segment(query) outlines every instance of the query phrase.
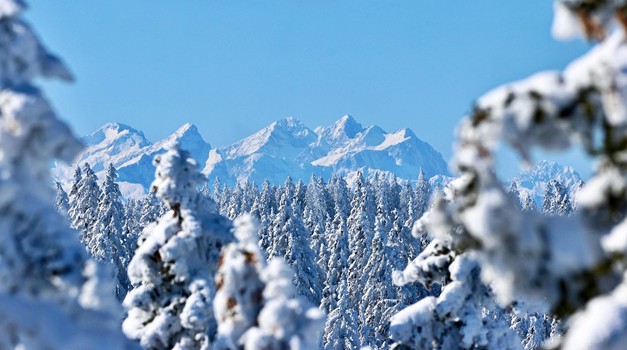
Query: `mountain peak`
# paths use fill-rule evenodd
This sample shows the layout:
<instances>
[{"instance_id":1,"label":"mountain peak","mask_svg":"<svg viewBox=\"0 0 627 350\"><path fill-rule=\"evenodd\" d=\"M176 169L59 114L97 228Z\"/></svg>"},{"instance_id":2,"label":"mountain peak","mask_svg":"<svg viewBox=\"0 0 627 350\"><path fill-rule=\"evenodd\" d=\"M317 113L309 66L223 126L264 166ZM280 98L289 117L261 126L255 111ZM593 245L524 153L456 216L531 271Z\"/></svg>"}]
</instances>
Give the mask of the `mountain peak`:
<instances>
[{"instance_id":1,"label":"mountain peak","mask_svg":"<svg viewBox=\"0 0 627 350\"><path fill-rule=\"evenodd\" d=\"M270 126L276 127L280 127L284 129L293 129L297 128L299 129L306 128L306 127L299 119L289 116L291 117L284 118L277 121L271 124Z\"/></svg>"},{"instance_id":2,"label":"mountain peak","mask_svg":"<svg viewBox=\"0 0 627 350\"><path fill-rule=\"evenodd\" d=\"M350 115L345 115L333 124L332 129L334 131L334 134L341 132L345 134L349 138L354 138L359 132L363 131L363 126L358 122Z\"/></svg>"},{"instance_id":3,"label":"mountain peak","mask_svg":"<svg viewBox=\"0 0 627 350\"><path fill-rule=\"evenodd\" d=\"M397 134L402 135L406 138L417 138L416 134L410 129L409 128L405 128L398 131Z\"/></svg>"},{"instance_id":4,"label":"mountain peak","mask_svg":"<svg viewBox=\"0 0 627 350\"><path fill-rule=\"evenodd\" d=\"M174 132L173 135L177 138L184 137L182 136L189 135L196 135L200 136L200 134L197 128L194 124L189 123L185 123Z\"/></svg>"},{"instance_id":5,"label":"mountain peak","mask_svg":"<svg viewBox=\"0 0 627 350\"><path fill-rule=\"evenodd\" d=\"M165 139L156 143L154 148L159 149L165 147L166 143L176 141L180 142L183 148L185 148L192 153L197 152L196 157L201 157L201 153L208 153L211 147L203 138L194 124L189 123L185 123Z\"/></svg>"},{"instance_id":6,"label":"mountain peak","mask_svg":"<svg viewBox=\"0 0 627 350\"><path fill-rule=\"evenodd\" d=\"M137 143L143 144L147 144L149 143L142 132L135 129L125 124L119 123L107 123L92 133L84 137L83 140L87 145L94 145L102 142L108 140L111 142L116 139L123 138L131 138L135 139Z\"/></svg>"}]
</instances>

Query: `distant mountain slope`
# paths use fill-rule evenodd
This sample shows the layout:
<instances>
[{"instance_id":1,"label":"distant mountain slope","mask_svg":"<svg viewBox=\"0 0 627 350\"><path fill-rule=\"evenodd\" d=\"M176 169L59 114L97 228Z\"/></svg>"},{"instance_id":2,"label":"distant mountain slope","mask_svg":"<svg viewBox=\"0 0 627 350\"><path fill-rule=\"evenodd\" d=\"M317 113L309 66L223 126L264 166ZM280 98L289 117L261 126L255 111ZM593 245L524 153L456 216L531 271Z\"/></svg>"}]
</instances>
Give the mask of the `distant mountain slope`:
<instances>
[{"instance_id":1,"label":"distant mountain slope","mask_svg":"<svg viewBox=\"0 0 627 350\"><path fill-rule=\"evenodd\" d=\"M404 129L395 133L388 133L377 126L363 127L350 116L345 116L329 127L318 127L313 131L294 118L288 118L275 122L258 132L231 145L212 150L203 172L212 180L216 178L229 184L246 179L260 183L267 179L273 182L282 182L288 175L293 178L306 180L313 174L327 178L334 173L349 176L360 169L368 173L378 172L396 175L401 178L412 180L417 179L420 167L428 177L448 173L448 167L441 155L428 144L422 141L409 129Z\"/></svg>"},{"instance_id":2,"label":"distant mountain slope","mask_svg":"<svg viewBox=\"0 0 627 350\"><path fill-rule=\"evenodd\" d=\"M219 177L221 182L232 185L239 181L248 180L260 183L266 179L275 183L282 183L287 176L306 181L312 174L329 178L334 172L351 178L360 169L366 174L378 173L413 180L417 179L420 167L428 177L439 175L448 175L448 167L441 154L420 139L408 128L390 134L377 126L364 127L351 116L344 116L332 125L312 130L293 117L274 122L261 130L230 145L213 149L203 139L195 126L187 124L165 139L153 143L146 139L142 132L126 125L115 123L107 124L83 139L87 147L76 163L88 162L100 177L107 164L111 163L118 169L119 179L124 194L132 197L145 193L154 177L153 157L164 150L167 143L177 139L196 159L210 182ZM67 185L73 176L74 167L55 164L52 174Z\"/></svg>"},{"instance_id":3,"label":"distant mountain slope","mask_svg":"<svg viewBox=\"0 0 627 350\"><path fill-rule=\"evenodd\" d=\"M530 169L520 173L514 177L511 181L518 184L521 194L533 196L539 208L540 207L544 196L546 187L550 180L554 179L561 183L569 192L572 199L584 182L577 172L572 167L549 161L541 160Z\"/></svg>"},{"instance_id":4,"label":"distant mountain slope","mask_svg":"<svg viewBox=\"0 0 627 350\"><path fill-rule=\"evenodd\" d=\"M201 165L206 162L211 146L203 140L196 127L191 124L185 124L168 137L153 144L145 138L142 132L124 124L116 123L109 123L81 140L88 146L75 162L74 166L68 166L64 164L55 164L52 170L53 176L66 185L72 178L76 164L89 163L100 179L104 179L103 175L107 165L111 163L118 169L119 181L123 194L128 197L136 197L144 194L154 178L155 169L152 163L152 159L156 154L161 153L168 142L179 141Z\"/></svg>"}]
</instances>

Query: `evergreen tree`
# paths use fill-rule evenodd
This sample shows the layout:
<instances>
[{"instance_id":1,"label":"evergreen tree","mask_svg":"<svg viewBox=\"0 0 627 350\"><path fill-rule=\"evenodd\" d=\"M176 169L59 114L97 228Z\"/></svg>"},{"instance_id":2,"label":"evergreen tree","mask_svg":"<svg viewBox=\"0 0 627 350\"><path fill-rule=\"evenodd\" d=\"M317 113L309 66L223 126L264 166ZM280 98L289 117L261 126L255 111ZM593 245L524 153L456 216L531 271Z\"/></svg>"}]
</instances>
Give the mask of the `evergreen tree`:
<instances>
[{"instance_id":1,"label":"evergreen tree","mask_svg":"<svg viewBox=\"0 0 627 350\"><path fill-rule=\"evenodd\" d=\"M351 350L356 350L361 348L360 344L358 328L358 316L356 311L350 307L349 297L346 278L342 278L337 287L337 293L339 297L337 305L329 314L325 325L323 341L323 349L328 350L342 349Z\"/></svg>"},{"instance_id":2,"label":"evergreen tree","mask_svg":"<svg viewBox=\"0 0 627 350\"><path fill-rule=\"evenodd\" d=\"M124 301L128 314L123 324L123 330L130 338L138 340L144 348L155 348L205 349L209 347L216 333L216 323L213 317L212 304L215 288L213 277L216 273L220 248L230 240L230 224L228 220L218 215L212 202L200 194L196 187L205 180L197 170L198 164L177 144L172 144L166 153L155 157L156 178L152 185L154 193L165 202L169 210L156 222L148 226L143 232L138 249L129 266L128 273L134 289L128 293Z\"/></svg>"},{"instance_id":3,"label":"evergreen tree","mask_svg":"<svg viewBox=\"0 0 627 350\"><path fill-rule=\"evenodd\" d=\"M55 180L56 194L56 203L57 209L62 216L66 216L69 209L69 199L67 194L64 190L60 182L56 181Z\"/></svg>"},{"instance_id":4,"label":"evergreen tree","mask_svg":"<svg viewBox=\"0 0 627 350\"><path fill-rule=\"evenodd\" d=\"M307 186L304 185L303 180L299 179L294 189L294 195L293 202L297 210L297 214L301 216L301 220L304 211L306 199L306 196Z\"/></svg>"},{"instance_id":5,"label":"evergreen tree","mask_svg":"<svg viewBox=\"0 0 627 350\"><path fill-rule=\"evenodd\" d=\"M521 349L521 340L509 327L509 320L505 317L502 309L498 306L490 289L480 280L480 266L471 256L455 256L455 253L449 251L435 239L421 255L414 260L402 274L395 274L395 282L400 285L415 281L420 281L428 285L440 277L452 281L446 285L439 296L429 296L420 300L415 304L399 312L391 318L390 331L396 347L411 349ZM454 262L448 266L442 262L452 260Z\"/></svg>"},{"instance_id":6,"label":"evergreen tree","mask_svg":"<svg viewBox=\"0 0 627 350\"><path fill-rule=\"evenodd\" d=\"M570 198L566 189L561 183L554 179L552 179L548 182L542 206L542 212L547 215L569 215L572 211L572 207L570 203Z\"/></svg>"},{"instance_id":7,"label":"evergreen tree","mask_svg":"<svg viewBox=\"0 0 627 350\"><path fill-rule=\"evenodd\" d=\"M278 257L284 258L287 263L296 271L294 283L299 293L306 298L312 303L319 304L321 299L321 273L316 261L316 257L310 245L309 235L306 229L298 217L294 214L297 209L297 205L292 202L293 195L290 191L290 187L286 187L280 201L279 210L273 223L272 242L272 246L269 254L269 258Z\"/></svg>"},{"instance_id":8,"label":"evergreen tree","mask_svg":"<svg viewBox=\"0 0 627 350\"><path fill-rule=\"evenodd\" d=\"M521 195L518 187L518 183L514 181L513 181L510 186L508 193L510 197L517 207L518 208L522 210L523 208L523 204L521 200Z\"/></svg>"},{"instance_id":9,"label":"evergreen tree","mask_svg":"<svg viewBox=\"0 0 627 350\"><path fill-rule=\"evenodd\" d=\"M285 349L294 350L319 348L321 332L324 326L324 314L314 306L298 295L297 291L290 282L294 279L294 274L288 266L280 259L273 259L263 271L262 279L265 284L265 288L263 293L264 301L263 307L259 313L256 326L251 328L242 336L241 341L244 350L269 349Z\"/></svg>"},{"instance_id":10,"label":"evergreen tree","mask_svg":"<svg viewBox=\"0 0 627 350\"><path fill-rule=\"evenodd\" d=\"M325 237L325 230L328 220L327 216L329 212L327 208L327 201L325 197L325 188L324 183L319 181L312 175L308 184L305 196L304 222L306 227L311 233L311 246L316 256L319 257L324 254L326 238ZM324 262L319 267L321 271L326 271L326 262Z\"/></svg>"},{"instance_id":11,"label":"evergreen tree","mask_svg":"<svg viewBox=\"0 0 627 350\"><path fill-rule=\"evenodd\" d=\"M627 203L627 174L624 160L627 135L627 73L625 69L627 20L625 1L556 0L554 34L560 38L582 36L600 42L591 51L571 64L562 72L542 72L522 81L508 84L478 99L475 107L457 128L457 145L452 162L459 177L450 183L446 196L437 196L431 208L415 227L417 232L429 232L441 246L424 253L422 261L449 271L451 281L437 298L426 298L398 313L391 325L394 338L410 347L432 347L433 332L444 329L451 335L463 331L462 346L510 348L505 344L494 344L491 340L510 338L478 316L492 308L489 295L480 301L476 296L485 295L476 287L488 285L501 306L523 305L525 313L532 314L540 304L562 319L567 318L568 329L555 346L564 349L610 349L623 347L627 335L625 262L627 254ZM576 145L595 158L595 172L577 196L577 210L568 216L559 215L559 203L566 203L555 181L551 181L543 207L547 215L528 210L522 212L513 205L495 170L495 157L504 142L513 148L526 163L535 151L567 150ZM410 281L425 274L424 264L414 261L404 271L403 276ZM425 343L413 341L424 338Z\"/></svg>"},{"instance_id":12,"label":"evergreen tree","mask_svg":"<svg viewBox=\"0 0 627 350\"><path fill-rule=\"evenodd\" d=\"M80 166L81 165L77 165L74 172L73 179L71 187L71 189L68 196L69 202L75 202L78 194L79 187L82 177L82 172Z\"/></svg>"},{"instance_id":13,"label":"evergreen tree","mask_svg":"<svg viewBox=\"0 0 627 350\"><path fill-rule=\"evenodd\" d=\"M324 284L323 297L321 304L321 309L330 314L337 306L337 302L340 298L339 289L340 282L344 281L344 288L347 288L346 281L348 270L348 257L349 253L348 240L349 242L348 231L340 210L336 210L336 214L332 222L331 231L327 233L329 241L328 244L329 258L323 262L327 263L326 274L326 280Z\"/></svg>"},{"instance_id":14,"label":"evergreen tree","mask_svg":"<svg viewBox=\"0 0 627 350\"><path fill-rule=\"evenodd\" d=\"M266 266L264 258L258 245L257 229L253 220L250 216L244 215L235 220L234 224L235 228L234 233L237 241L226 246L221 253L220 264L216 277L216 295L213 302L215 315L218 322L218 332L213 350L233 350L240 349L240 339L243 334L257 323L257 318L263 306L263 292L265 285L261 277Z\"/></svg>"},{"instance_id":15,"label":"evergreen tree","mask_svg":"<svg viewBox=\"0 0 627 350\"><path fill-rule=\"evenodd\" d=\"M418 219L428 210L431 199L433 193L432 188L428 180L425 176L422 168L419 169L419 175L415 189L414 199L415 201L415 218Z\"/></svg>"},{"instance_id":16,"label":"evergreen tree","mask_svg":"<svg viewBox=\"0 0 627 350\"><path fill-rule=\"evenodd\" d=\"M126 250L127 245L123 230L124 216L124 207L122 203L122 196L118 185L115 181L117 177L116 169L109 163L99 200L98 211L93 237L89 242L88 247L89 252L98 260L113 264L117 278L116 295L121 301L130 287L130 283L126 271L128 263L132 254Z\"/></svg>"},{"instance_id":17,"label":"evergreen tree","mask_svg":"<svg viewBox=\"0 0 627 350\"><path fill-rule=\"evenodd\" d=\"M50 165L54 160L69 162L80 152L81 146L66 124L60 121L40 90L32 82L38 78L55 78L68 81L73 78L60 59L47 51L32 28L21 18L26 2L18 0L1 0L0 5L0 129L0 220L2 227L0 238L0 349L99 349L126 348L126 342L117 328L118 321L116 303L101 266L89 260L77 238L78 234L67 227L67 220L60 215L55 207L55 197L51 186Z\"/></svg>"},{"instance_id":18,"label":"evergreen tree","mask_svg":"<svg viewBox=\"0 0 627 350\"><path fill-rule=\"evenodd\" d=\"M362 273L366 276L363 295L359 302L360 328L360 341L362 345L368 344L372 347L377 348L388 347L386 343L389 320L391 315L400 310L397 289L392 282L392 274L393 268L391 261L393 252L387 239L391 226L387 218L387 212L389 208L390 188L387 180L379 179L377 189L377 203L374 232L370 248L369 256Z\"/></svg>"},{"instance_id":19,"label":"evergreen tree","mask_svg":"<svg viewBox=\"0 0 627 350\"><path fill-rule=\"evenodd\" d=\"M356 180L354 192L350 207L351 211L347 223L349 234L349 249L350 253L348 262L349 266L347 281L348 285L347 289L349 294L350 302L354 303L348 307L357 310L357 304L364 290L366 276L363 272L365 266L371 254L372 231L370 227L370 220L368 216L369 209L368 206L369 202L367 199L369 190L360 171Z\"/></svg>"},{"instance_id":20,"label":"evergreen tree","mask_svg":"<svg viewBox=\"0 0 627 350\"><path fill-rule=\"evenodd\" d=\"M217 206L220 202L221 196L221 187L222 185L218 177L216 177L213 184L212 198L213 200L216 204ZM220 209L221 208L217 208L219 212Z\"/></svg>"},{"instance_id":21,"label":"evergreen tree","mask_svg":"<svg viewBox=\"0 0 627 350\"><path fill-rule=\"evenodd\" d=\"M526 195L525 194L524 199L522 206L522 210L525 211L529 211L533 212L537 211L537 206L534 198L530 195Z\"/></svg>"},{"instance_id":22,"label":"evergreen tree","mask_svg":"<svg viewBox=\"0 0 627 350\"><path fill-rule=\"evenodd\" d=\"M96 225L98 214L98 204L100 193L100 189L97 182L98 179L88 163L85 163L83 168L82 175L75 194L72 199L68 213L72 227L81 231L80 240L88 248L91 243Z\"/></svg>"},{"instance_id":23,"label":"evergreen tree","mask_svg":"<svg viewBox=\"0 0 627 350\"><path fill-rule=\"evenodd\" d=\"M351 211L350 202L351 197L351 193L345 180L341 176L334 175L329 183L329 192L333 203L331 207L333 207L336 211L336 213L338 209L342 218L347 219Z\"/></svg>"},{"instance_id":24,"label":"evergreen tree","mask_svg":"<svg viewBox=\"0 0 627 350\"><path fill-rule=\"evenodd\" d=\"M141 199L139 205L139 216L138 226L139 230L136 232L140 233L146 227L163 215L167 210L162 201L159 201L154 191L151 191L148 195Z\"/></svg>"}]
</instances>

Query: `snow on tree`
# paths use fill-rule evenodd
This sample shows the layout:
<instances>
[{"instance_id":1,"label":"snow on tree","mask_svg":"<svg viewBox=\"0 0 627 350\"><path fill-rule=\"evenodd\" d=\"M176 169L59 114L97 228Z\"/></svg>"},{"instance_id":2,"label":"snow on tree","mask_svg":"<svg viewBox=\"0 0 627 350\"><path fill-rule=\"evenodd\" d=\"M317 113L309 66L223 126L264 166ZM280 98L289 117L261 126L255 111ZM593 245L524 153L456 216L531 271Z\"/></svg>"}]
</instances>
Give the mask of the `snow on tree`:
<instances>
[{"instance_id":1,"label":"snow on tree","mask_svg":"<svg viewBox=\"0 0 627 350\"><path fill-rule=\"evenodd\" d=\"M411 227L417 218L415 216L416 207L415 202L413 189L409 181L404 181L401 187L399 195L399 209L407 210L407 214L406 216L407 222L407 226Z\"/></svg>"},{"instance_id":2,"label":"snow on tree","mask_svg":"<svg viewBox=\"0 0 627 350\"><path fill-rule=\"evenodd\" d=\"M416 208L415 212L416 218L421 217L429 208L430 203L433 192L430 183L429 185L429 180L425 177L424 173L421 168L419 172L419 175L415 189L414 197Z\"/></svg>"},{"instance_id":3,"label":"snow on tree","mask_svg":"<svg viewBox=\"0 0 627 350\"><path fill-rule=\"evenodd\" d=\"M81 183L82 176L82 172L80 166L81 165L77 165L74 172L71 188L69 193L68 196L70 202L75 201L77 197L80 181Z\"/></svg>"},{"instance_id":4,"label":"snow on tree","mask_svg":"<svg viewBox=\"0 0 627 350\"><path fill-rule=\"evenodd\" d=\"M218 177L216 177L213 184L212 198L216 205L220 202L221 195L220 190L221 192L221 187L222 185Z\"/></svg>"},{"instance_id":5,"label":"snow on tree","mask_svg":"<svg viewBox=\"0 0 627 350\"><path fill-rule=\"evenodd\" d=\"M157 221L146 227L140 239L139 246L128 268L128 274L134 289L128 293L123 303L129 313L123 324L123 330L130 338L135 339L145 348L208 349L215 335L216 327L212 306L215 289L214 281L220 249L230 241L230 222L216 213L214 204L196 189L205 180L197 170L198 166L187 151L181 150L179 144L172 144L165 154L156 156L154 161L156 172L152 188L156 195L164 201L169 210Z\"/></svg>"},{"instance_id":6,"label":"snow on tree","mask_svg":"<svg viewBox=\"0 0 627 350\"><path fill-rule=\"evenodd\" d=\"M222 191L220 191L220 201L216 203L219 209L220 209L219 213L225 216L228 214L229 203L233 190L232 190L225 184L223 187Z\"/></svg>"},{"instance_id":7,"label":"snow on tree","mask_svg":"<svg viewBox=\"0 0 627 350\"><path fill-rule=\"evenodd\" d=\"M521 209L523 208L523 204L521 200L521 194L518 187L519 186L517 182L513 181L510 186L508 190L508 194L509 194L513 202L516 204L517 208Z\"/></svg>"},{"instance_id":8,"label":"snow on tree","mask_svg":"<svg viewBox=\"0 0 627 350\"><path fill-rule=\"evenodd\" d=\"M80 241L88 248L93 237L93 233L98 215L98 205L100 193L100 189L97 182L98 180L94 172L91 168L88 163L84 163L81 179L77 185L77 189L75 195L71 197L70 206L68 213L73 228L81 231Z\"/></svg>"},{"instance_id":9,"label":"snow on tree","mask_svg":"<svg viewBox=\"0 0 627 350\"><path fill-rule=\"evenodd\" d=\"M572 210L570 204L570 199L567 192L566 188L558 181L552 178L548 183L545 192L545 194L542 205L542 213L549 215L565 215L569 214Z\"/></svg>"},{"instance_id":10,"label":"snow on tree","mask_svg":"<svg viewBox=\"0 0 627 350\"><path fill-rule=\"evenodd\" d=\"M401 349L473 349L477 348L494 349L522 349L521 342L516 333L509 329L509 321L503 315L490 290L480 279L480 267L473 256L456 256L442 247L434 240L424 253L411 263L411 271L406 270L404 274L396 277L398 283L402 284L417 280L426 283L431 281L430 274L443 276L451 281L444 288L438 297L429 296L406 308L392 317L390 328L391 335Z\"/></svg>"},{"instance_id":11,"label":"snow on tree","mask_svg":"<svg viewBox=\"0 0 627 350\"><path fill-rule=\"evenodd\" d=\"M350 211L350 205L351 193L345 180L345 179L339 176L333 176L331 180L328 185L329 189L328 191L333 203L332 207L330 204L329 208L333 207L336 211L339 210L340 214L343 218L348 218Z\"/></svg>"},{"instance_id":12,"label":"snow on tree","mask_svg":"<svg viewBox=\"0 0 627 350\"><path fill-rule=\"evenodd\" d=\"M64 216L66 216L69 209L69 199L67 194L63 188L60 182L56 181L55 180L56 196L56 205L58 212Z\"/></svg>"},{"instance_id":13,"label":"snow on tree","mask_svg":"<svg viewBox=\"0 0 627 350\"><path fill-rule=\"evenodd\" d=\"M298 296L295 288L292 284L294 274L281 258L275 258L267 266L258 245L257 229L252 217L247 214L235 220L235 235L238 241L230 244L223 250L220 260L220 265L216 279L217 289L214 305L215 314L219 324L217 337L213 350L262 349L317 349L320 342L320 335L324 322L324 314L303 298Z\"/></svg>"},{"instance_id":14,"label":"snow on tree","mask_svg":"<svg viewBox=\"0 0 627 350\"><path fill-rule=\"evenodd\" d=\"M458 127L458 143L452 164L460 176L450 184L449 196L439 198L419 224L420 231L426 230L458 256L451 266L462 256L472 256L479 265L483 283L489 285L501 305L508 306L520 300L528 301L526 312L534 312L535 301L542 300L559 318L566 318L567 328L561 346L565 349L603 349L622 348L627 338L627 314L625 270L627 251L627 174L625 164L627 129L627 46L625 39L627 8L624 1L557 0L553 34L563 39L579 35L602 41L589 52L567 67L564 72L545 72L495 90L479 99L474 110ZM564 150L580 144L587 153L596 158L596 171L577 196L577 210L569 216L547 216L531 211L518 211L495 173L494 153L503 140L528 163L533 149ZM437 318L426 309L437 308L437 300L427 298L399 314L395 324L397 339L408 339L420 329L428 331L430 323L445 324L452 322L452 317ZM458 278L457 282L466 289L471 280Z\"/></svg>"},{"instance_id":15,"label":"snow on tree","mask_svg":"<svg viewBox=\"0 0 627 350\"><path fill-rule=\"evenodd\" d=\"M237 241L226 246L221 254L218 272L216 276L216 294L213 302L215 317L218 323L218 332L213 348L214 350L227 349L240 349L240 337L257 323L257 318L263 306L263 291L266 284L260 279L265 267L265 260L258 245L257 229L252 217L246 215L237 218L234 223L235 229L234 233Z\"/></svg>"},{"instance_id":16,"label":"snow on tree","mask_svg":"<svg viewBox=\"0 0 627 350\"><path fill-rule=\"evenodd\" d=\"M303 180L299 179L294 189L294 195L293 202L296 208L298 208L298 215L302 215L305 205L307 186L304 185Z\"/></svg>"},{"instance_id":17,"label":"snow on tree","mask_svg":"<svg viewBox=\"0 0 627 350\"><path fill-rule=\"evenodd\" d=\"M325 229L327 226L329 211L327 207L328 202L325 197L325 184L312 175L308 184L305 196L304 217L304 224L311 234L311 246L315 255L319 257L324 254L326 240ZM319 265L321 272L326 271L326 261L322 261Z\"/></svg>"},{"instance_id":18,"label":"snow on tree","mask_svg":"<svg viewBox=\"0 0 627 350\"><path fill-rule=\"evenodd\" d=\"M313 350L319 348L320 338L325 322L325 316L323 312L300 296L292 283L294 279L294 273L285 262L277 258L271 260L261 276L265 286L263 293L264 304L257 318L257 325L245 332L240 340L245 350L270 349Z\"/></svg>"},{"instance_id":19,"label":"snow on tree","mask_svg":"<svg viewBox=\"0 0 627 350\"><path fill-rule=\"evenodd\" d=\"M347 279L348 286L347 289L350 297L350 301L355 304L349 306L357 311L357 306L364 289L366 276L362 273L370 256L372 237L373 233L370 224L370 220L368 216L369 209L368 206L369 202L366 198L369 196L367 187L360 171L356 180L353 197L350 205L351 211L347 223L349 234L349 269Z\"/></svg>"},{"instance_id":20,"label":"snow on tree","mask_svg":"<svg viewBox=\"0 0 627 350\"><path fill-rule=\"evenodd\" d=\"M321 281L322 275L316 261L316 256L311 248L310 244L309 233L295 213L298 209L297 205L291 200L294 196L294 187L289 185L285 187L280 200L279 208L272 225L271 231L272 244L268 255L270 259L274 257L282 257L296 271L294 283L301 294L314 304L319 304L321 299Z\"/></svg>"},{"instance_id":21,"label":"snow on tree","mask_svg":"<svg viewBox=\"0 0 627 350\"><path fill-rule=\"evenodd\" d=\"M126 205L124 205L123 231L124 241L124 249L127 254L127 259L125 262L126 266L126 270L130 261L134 255L140 233L144 229L140 225L141 209L139 200L127 199Z\"/></svg>"},{"instance_id":22,"label":"snow on tree","mask_svg":"<svg viewBox=\"0 0 627 350\"><path fill-rule=\"evenodd\" d=\"M87 247L89 251L96 260L110 263L114 266L117 281L116 290L116 295L121 301L130 287L126 270L132 254L127 251L127 238L123 232L124 214L124 207L122 203L122 195L116 182L117 176L116 171L112 164L109 164L102 187L102 191L99 200L97 220L94 225L93 236L89 242Z\"/></svg>"},{"instance_id":23,"label":"snow on tree","mask_svg":"<svg viewBox=\"0 0 627 350\"><path fill-rule=\"evenodd\" d=\"M2 227L0 237L0 349L109 349L126 347L126 340L118 329L118 316L113 291L103 278L102 267L89 259L78 239L78 233L68 228L65 219L56 211L49 166L55 160L69 162L81 151L81 145L71 132L67 125L60 121L40 90L31 83L35 78L55 78L68 81L73 78L60 59L46 50L31 27L21 18L26 2L15 0L1 0L0 5L0 126L0 221Z\"/></svg>"},{"instance_id":24,"label":"snow on tree","mask_svg":"<svg viewBox=\"0 0 627 350\"><path fill-rule=\"evenodd\" d=\"M329 313L324 330L323 347L326 350L344 349L349 350L356 350L361 348L360 344L358 328L358 316L357 312L349 307L347 284L345 276L337 286L337 293L339 297L336 307Z\"/></svg>"},{"instance_id":25,"label":"snow on tree","mask_svg":"<svg viewBox=\"0 0 627 350\"><path fill-rule=\"evenodd\" d=\"M528 313L521 312L517 315L516 311L511 322L511 328L514 329L522 340L522 347L526 350L540 349L545 341L553 336L552 333L552 328L556 321L554 317L534 312L535 313Z\"/></svg>"},{"instance_id":26,"label":"snow on tree","mask_svg":"<svg viewBox=\"0 0 627 350\"><path fill-rule=\"evenodd\" d=\"M156 195L152 190L150 193L140 200L139 206L140 206L139 220L138 224L140 229L142 230L149 225L155 221L165 213L167 209L164 204L164 202L159 200Z\"/></svg>"},{"instance_id":27,"label":"snow on tree","mask_svg":"<svg viewBox=\"0 0 627 350\"><path fill-rule=\"evenodd\" d=\"M417 256L421 251L420 241L412 237L410 228L403 225L404 220L402 212L396 209L392 209L392 224L387 237L388 245L387 252L392 270L398 270L403 269L409 260L413 257ZM419 284L409 284L402 286L397 286L397 293L400 305L408 306L429 293Z\"/></svg>"},{"instance_id":28,"label":"snow on tree","mask_svg":"<svg viewBox=\"0 0 627 350\"><path fill-rule=\"evenodd\" d=\"M525 194L523 198L524 198L522 204L522 210L525 211L537 211L537 205L533 196L529 194Z\"/></svg>"}]
</instances>

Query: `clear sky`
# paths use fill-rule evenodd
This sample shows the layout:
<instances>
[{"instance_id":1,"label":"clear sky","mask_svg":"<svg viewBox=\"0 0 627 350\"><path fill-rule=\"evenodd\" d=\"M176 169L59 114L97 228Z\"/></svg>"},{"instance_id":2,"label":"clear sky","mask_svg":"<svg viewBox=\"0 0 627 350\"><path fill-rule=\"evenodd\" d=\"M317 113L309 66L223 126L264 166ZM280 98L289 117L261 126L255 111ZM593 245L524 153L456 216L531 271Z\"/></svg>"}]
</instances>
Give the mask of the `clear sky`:
<instances>
[{"instance_id":1,"label":"clear sky","mask_svg":"<svg viewBox=\"0 0 627 350\"><path fill-rule=\"evenodd\" d=\"M389 131L409 127L449 159L456 123L471 107L473 100L494 87L545 69L560 69L589 48L584 42L559 43L550 36L552 0L187 0L183 1L159 0L31 0L27 16L43 38L48 47L63 57L77 77L76 84L45 83L46 90L56 108L79 134L87 134L107 122L122 122L144 131L149 139L156 140L169 134L186 121L196 124L206 140L215 146L225 145L241 138L280 118L295 116L311 127L330 124L345 114L350 114L365 125L376 124Z\"/></svg>"}]
</instances>

